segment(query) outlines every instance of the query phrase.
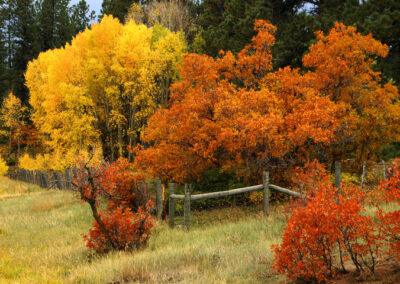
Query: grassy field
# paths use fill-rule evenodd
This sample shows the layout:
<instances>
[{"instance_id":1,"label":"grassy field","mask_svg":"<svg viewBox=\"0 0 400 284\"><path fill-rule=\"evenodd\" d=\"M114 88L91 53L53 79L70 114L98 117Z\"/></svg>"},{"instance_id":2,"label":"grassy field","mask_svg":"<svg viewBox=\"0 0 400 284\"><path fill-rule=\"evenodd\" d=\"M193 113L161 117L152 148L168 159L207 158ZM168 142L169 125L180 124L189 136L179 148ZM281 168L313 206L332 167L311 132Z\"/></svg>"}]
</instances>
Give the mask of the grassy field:
<instances>
[{"instance_id":1,"label":"grassy field","mask_svg":"<svg viewBox=\"0 0 400 284\"><path fill-rule=\"evenodd\" d=\"M75 198L71 192L43 190L35 186L0 178L0 283L284 283L285 278L272 272L270 268L272 261L270 245L278 242L283 230L285 219L279 212L279 208L273 207L271 217L263 218L260 207L240 208L236 207L198 213L193 216L193 225L191 232L185 232L179 226L175 229L169 229L163 222L157 225L147 247L137 251L112 253L104 256L97 256L89 253L82 238L91 226L92 220L88 206ZM177 224L182 221L178 217Z\"/></svg>"}]
</instances>

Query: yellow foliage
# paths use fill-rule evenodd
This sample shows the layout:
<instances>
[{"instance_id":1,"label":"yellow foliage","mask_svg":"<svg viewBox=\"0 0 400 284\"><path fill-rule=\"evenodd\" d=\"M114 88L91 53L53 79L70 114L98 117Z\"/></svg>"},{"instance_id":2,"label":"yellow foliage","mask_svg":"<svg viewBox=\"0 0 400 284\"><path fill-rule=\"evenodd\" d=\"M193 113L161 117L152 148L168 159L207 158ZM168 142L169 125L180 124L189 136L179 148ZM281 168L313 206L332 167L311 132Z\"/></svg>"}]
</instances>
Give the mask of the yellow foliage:
<instances>
[{"instance_id":1,"label":"yellow foliage","mask_svg":"<svg viewBox=\"0 0 400 284\"><path fill-rule=\"evenodd\" d=\"M6 174L8 170L8 166L7 166L5 161L0 157L0 176L2 176Z\"/></svg>"},{"instance_id":2,"label":"yellow foliage","mask_svg":"<svg viewBox=\"0 0 400 284\"><path fill-rule=\"evenodd\" d=\"M32 171L36 170L49 171L61 171L67 168L74 167L78 161L85 161L89 160L90 156L89 152L84 150L78 153L68 152L64 153L60 152L56 152L51 154L40 154L33 158L28 154L24 154L19 160L19 168L21 168ZM102 161L103 156L100 147L97 147L95 153L92 158L91 163L97 163Z\"/></svg>"},{"instance_id":3,"label":"yellow foliage","mask_svg":"<svg viewBox=\"0 0 400 284\"><path fill-rule=\"evenodd\" d=\"M113 152L115 147L119 147L119 153L122 154L128 144L132 147L133 141L137 141L138 137L134 137L143 127L148 119L156 110L161 102L165 102L170 84L179 77L177 66L184 56L185 44L180 34L164 30L160 34L158 29L149 28L131 21L124 25L111 16L105 16L101 22L79 34L65 47L41 53L38 58L29 63L26 75L27 85L31 93L30 102L34 110L32 120L39 131L46 137L45 141L49 153L58 153L53 155L71 156L66 160L76 158L76 153L84 153L94 145L107 146ZM101 145L101 138L109 145Z\"/></svg>"}]
</instances>

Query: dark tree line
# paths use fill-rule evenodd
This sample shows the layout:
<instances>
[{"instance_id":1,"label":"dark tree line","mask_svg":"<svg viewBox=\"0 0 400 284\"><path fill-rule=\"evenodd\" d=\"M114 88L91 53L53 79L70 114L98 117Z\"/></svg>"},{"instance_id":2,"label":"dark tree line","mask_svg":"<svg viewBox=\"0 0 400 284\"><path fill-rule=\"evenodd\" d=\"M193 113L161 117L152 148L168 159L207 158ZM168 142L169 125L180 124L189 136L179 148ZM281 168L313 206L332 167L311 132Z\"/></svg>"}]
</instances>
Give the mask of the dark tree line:
<instances>
[{"instance_id":1,"label":"dark tree line","mask_svg":"<svg viewBox=\"0 0 400 284\"><path fill-rule=\"evenodd\" d=\"M274 48L274 66L277 68L289 65L296 67L301 66L301 58L312 43L314 31L321 30L327 32L337 20L347 25L356 26L359 31L365 34L372 33L374 37L389 46L390 52L388 57L377 62L376 68L382 71L386 80L394 79L397 84L400 79L400 1L396 0L235 0L172 0L184 5L194 24L191 30L192 35L187 37L191 50L214 56L221 50L239 51L248 43L254 34L253 25L255 19L268 19L278 27L277 42ZM84 30L94 18L94 12L90 12L89 6L85 0L81 0L78 4L71 6L69 0L0 0L0 96L12 91L26 103L28 98L28 91L24 84L24 73L28 62L44 50L62 46L80 31ZM112 14L123 22L133 2L145 6L156 0L103 0L101 13L98 20L105 14Z\"/></svg>"},{"instance_id":2,"label":"dark tree line","mask_svg":"<svg viewBox=\"0 0 400 284\"><path fill-rule=\"evenodd\" d=\"M400 23L400 1L395 0L262 0L205 0L197 5L198 24L201 28L201 33L204 40L204 52L215 57L220 49L238 51L246 45L254 34L252 27L255 18L267 19L277 26L277 43L274 50L276 60L274 63L277 68L289 65L296 67L300 66L302 57L312 43L314 31L321 30L325 32L330 30L336 21L342 22L347 25L355 26L358 30L364 34L372 33L375 38L388 45L390 49L389 57L378 62L378 67L388 81L391 77L398 83L400 79L400 31L398 27Z\"/></svg>"},{"instance_id":3,"label":"dark tree line","mask_svg":"<svg viewBox=\"0 0 400 284\"><path fill-rule=\"evenodd\" d=\"M24 102L28 101L29 94L25 84L24 74L29 61L37 57L40 52L46 50L62 46L71 40L74 35L83 30L88 26L95 16L94 11L90 12L89 7L86 1L82 0L75 5L70 6L70 0L0 0L0 25L1 29L0 40L0 94L2 98L11 91Z\"/></svg>"}]
</instances>

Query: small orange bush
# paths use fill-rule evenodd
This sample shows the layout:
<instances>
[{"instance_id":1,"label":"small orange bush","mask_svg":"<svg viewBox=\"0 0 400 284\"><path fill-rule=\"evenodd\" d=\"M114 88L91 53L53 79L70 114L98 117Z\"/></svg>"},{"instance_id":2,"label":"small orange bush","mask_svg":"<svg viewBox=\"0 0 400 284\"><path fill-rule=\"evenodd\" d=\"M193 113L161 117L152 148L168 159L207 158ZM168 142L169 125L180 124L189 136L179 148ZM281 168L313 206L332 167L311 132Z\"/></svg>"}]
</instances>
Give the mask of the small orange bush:
<instances>
[{"instance_id":1,"label":"small orange bush","mask_svg":"<svg viewBox=\"0 0 400 284\"><path fill-rule=\"evenodd\" d=\"M400 258L400 209L392 212L385 212L380 209L379 212L379 219L382 224L384 236L389 244L389 254L392 254ZM400 159L396 159L393 163L392 167L388 170L388 179L382 182L380 187L384 192L386 201L391 202L396 202L400 204Z\"/></svg>"},{"instance_id":2,"label":"small orange bush","mask_svg":"<svg viewBox=\"0 0 400 284\"><path fill-rule=\"evenodd\" d=\"M367 269L373 272L381 246L380 235L374 229L374 223L371 217L362 215L365 211L363 203L364 194L356 187L342 184L342 195L337 195L337 189L328 183L327 176L323 181L316 182L308 192L312 192L308 199L296 201L297 206L293 206L293 210L284 232L281 245L272 246L275 256L273 268L280 273L287 274L289 278L310 281L323 282L335 276L338 271L346 271L345 260L351 260L359 272ZM314 168L317 164L311 164ZM340 252L338 257L336 251Z\"/></svg>"},{"instance_id":3,"label":"small orange bush","mask_svg":"<svg viewBox=\"0 0 400 284\"><path fill-rule=\"evenodd\" d=\"M142 209L141 206L135 214L129 209L123 210L120 206L113 210L108 210L100 212L102 220L108 233L103 233L98 223L94 220L94 228L90 229L89 234L84 236L87 241L87 247L102 253L112 250L127 250L138 247L146 243L150 235L150 230L153 226L152 217L147 213L150 208Z\"/></svg>"},{"instance_id":4,"label":"small orange bush","mask_svg":"<svg viewBox=\"0 0 400 284\"><path fill-rule=\"evenodd\" d=\"M150 200L144 208L138 205L144 202L138 202L139 194L138 195L137 185L130 170L131 164L125 159L120 159L113 163L108 163L100 164L90 167L87 164L81 163L76 177L74 181L76 190L80 193L80 198L89 204L91 208L93 216L95 220L93 224L94 228L90 229L89 234L84 236L87 243L87 247L101 253L107 252L111 250L124 250L136 248L146 243L150 236L154 218L150 214L153 205ZM99 198L103 198L107 201L107 206L105 210L99 210Z\"/></svg>"}]
</instances>

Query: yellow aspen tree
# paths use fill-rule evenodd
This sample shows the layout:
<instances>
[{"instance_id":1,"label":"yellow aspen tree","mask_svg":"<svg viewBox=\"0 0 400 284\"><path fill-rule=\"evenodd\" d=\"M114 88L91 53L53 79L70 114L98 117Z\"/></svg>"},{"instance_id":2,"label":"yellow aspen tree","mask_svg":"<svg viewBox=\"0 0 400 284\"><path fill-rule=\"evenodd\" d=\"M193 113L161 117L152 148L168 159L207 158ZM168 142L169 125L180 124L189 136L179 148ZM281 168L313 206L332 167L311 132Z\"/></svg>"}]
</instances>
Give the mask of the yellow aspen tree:
<instances>
[{"instance_id":1,"label":"yellow aspen tree","mask_svg":"<svg viewBox=\"0 0 400 284\"><path fill-rule=\"evenodd\" d=\"M19 156L20 151L21 128L24 124L24 112L26 111L26 107L23 107L20 99L16 97L10 92L3 102L1 109L1 117L0 117L4 127L8 129L9 143L8 155L10 156L12 151L12 145L13 135L15 134L17 141L17 156Z\"/></svg>"},{"instance_id":2,"label":"yellow aspen tree","mask_svg":"<svg viewBox=\"0 0 400 284\"><path fill-rule=\"evenodd\" d=\"M139 140L140 133L146 124L148 118L167 100L169 85L178 79L178 66L183 58L186 47L181 33L174 33L164 28L149 28L131 21L124 25L111 16L105 16L102 21L76 36L71 43L62 48L45 52L29 64L26 75L27 85L31 94L30 102L34 109L33 120L37 128L46 137L47 153L62 153L66 156L73 156L72 153L87 152L92 145L97 145L107 157L113 160L118 156L127 156L126 147L135 145Z\"/></svg>"}]
</instances>

